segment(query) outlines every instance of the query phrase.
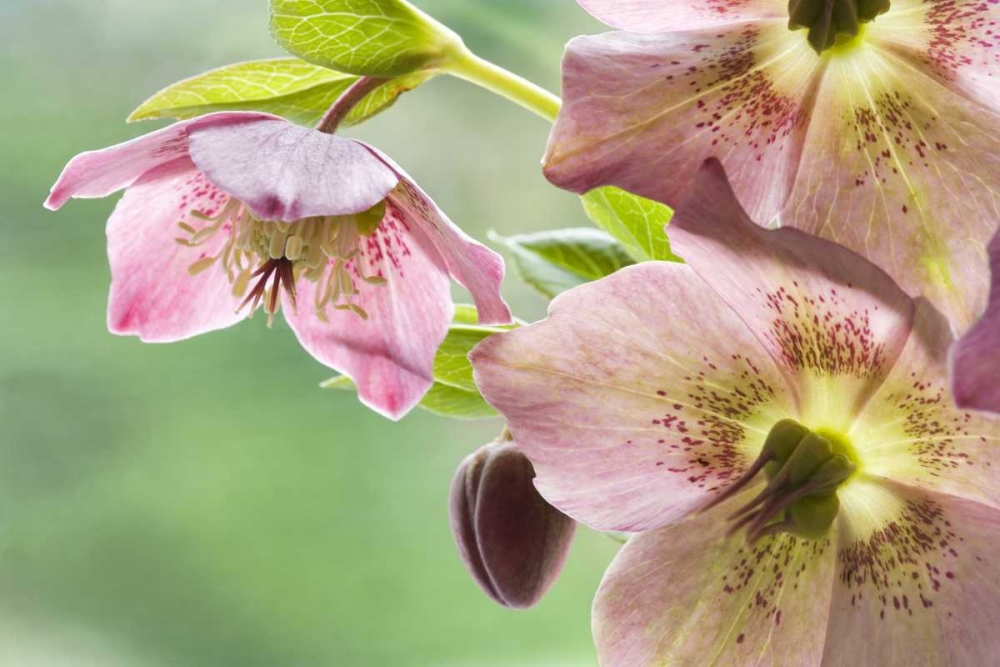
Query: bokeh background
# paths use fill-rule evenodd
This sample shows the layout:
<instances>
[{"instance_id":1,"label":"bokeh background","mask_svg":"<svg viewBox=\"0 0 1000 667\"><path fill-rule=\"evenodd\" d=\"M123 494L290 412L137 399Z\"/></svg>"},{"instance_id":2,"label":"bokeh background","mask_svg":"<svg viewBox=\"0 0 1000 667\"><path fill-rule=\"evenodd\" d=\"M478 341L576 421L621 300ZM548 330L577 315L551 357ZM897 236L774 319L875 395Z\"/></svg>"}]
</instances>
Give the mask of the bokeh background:
<instances>
[{"instance_id":1,"label":"bokeh background","mask_svg":"<svg viewBox=\"0 0 1000 667\"><path fill-rule=\"evenodd\" d=\"M146 97L172 81L231 62L281 54L268 36L265 0L0 0L0 494L0 664L15 666L131 667L232 665L579 666L595 664L589 629L589 602L617 545L606 537L581 530L561 580L537 609L524 614L494 607L465 575L447 527L446 500L449 480L460 458L498 432L500 423L458 423L417 412L395 425L361 408L352 394L317 388L330 373L302 352L283 322L267 331L263 319L172 346L152 346L107 334L104 315L108 281L103 226L115 200L74 201L58 215L43 210L40 204L65 161L77 152L125 140L158 125L124 125L123 118ZM489 228L508 233L587 224L576 199L545 184L538 166L548 128L544 122L501 99L444 76L402 99L393 110L354 132L389 152L426 187L460 225L483 240ZM600 30L571 0L417 0L417 4L457 30L474 50L557 91L561 47L572 35ZM510 277L505 293L520 316L531 320L544 313L544 302Z\"/></svg>"}]
</instances>

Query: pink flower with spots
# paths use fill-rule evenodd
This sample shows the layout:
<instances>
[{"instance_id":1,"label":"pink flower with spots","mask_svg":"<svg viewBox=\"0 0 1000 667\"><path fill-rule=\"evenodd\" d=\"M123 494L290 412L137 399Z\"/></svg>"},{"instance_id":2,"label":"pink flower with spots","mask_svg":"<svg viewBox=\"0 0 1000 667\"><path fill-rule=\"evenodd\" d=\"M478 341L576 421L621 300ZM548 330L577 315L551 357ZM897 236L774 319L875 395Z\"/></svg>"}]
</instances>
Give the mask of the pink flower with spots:
<instances>
[{"instance_id":1,"label":"pink flower with spots","mask_svg":"<svg viewBox=\"0 0 1000 667\"><path fill-rule=\"evenodd\" d=\"M353 378L362 402L386 416L397 419L410 410L433 383L432 363L453 315L449 275L471 292L483 323L508 323L512 317L499 292L504 272L502 259L454 226L427 195L390 159L366 144L304 128L265 113L215 113L176 124L125 143L74 157L55 184L45 206L58 210L70 197L102 197L122 189L127 190L106 225L112 277L107 320L113 334L136 335L146 342L170 342L233 325L262 306L271 321L279 308L306 350L320 362Z\"/></svg>"},{"instance_id":2,"label":"pink flower with spots","mask_svg":"<svg viewBox=\"0 0 1000 667\"><path fill-rule=\"evenodd\" d=\"M947 323L925 300L909 298L883 271L843 247L792 229L766 230L752 223L738 203L717 161L701 169L673 223L673 242L689 264L644 263L566 293L553 301L547 321L489 338L472 352L477 382L489 402L501 411L537 474L536 487L554 507L599 530L635 532L603 579L594 604L593 630L601 665L627 667L654 665L991 665L1000 653L1000 573L995 555L1000 538L1000 419L955 408L947 383L947 352L953 336Z\"/></svg>"},{"instance_id":3,"label":"pink flower with spots","mask_svg":"<svg viewBox=\"0 0 1000 667\"><path fill-rule=\"evenodd\" d=\"M986 248L1000 217L1000 4L994 0L891 0L779 0L579 0L592 15L624 31L574 39L568 46L563 67L565 104L550 139L544 170L553 183L579 193L609 183L674 206L708 156L722 160L738 198L756 223L794 227L837 242L871 259L913 294L924 294L960 329L966 329L984 310L988 288ZM858 18L848 26L837 25L841 9Z\"/></svg>"}]
</instances>

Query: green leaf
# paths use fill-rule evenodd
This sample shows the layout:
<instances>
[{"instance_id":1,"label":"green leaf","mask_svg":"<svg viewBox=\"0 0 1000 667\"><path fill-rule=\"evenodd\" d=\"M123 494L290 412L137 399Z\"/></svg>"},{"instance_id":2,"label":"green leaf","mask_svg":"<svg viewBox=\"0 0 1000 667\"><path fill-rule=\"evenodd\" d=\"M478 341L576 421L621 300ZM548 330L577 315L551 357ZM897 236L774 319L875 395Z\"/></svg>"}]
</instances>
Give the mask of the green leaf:
<instances>
[{"instance_id":1,"label":"green leaf","mask_svg":"<svg viewBox=\"0 0 1000 667\"><path fill-rule=\"evenodd\" d=\"M668 238L664 228L672 217L673 211L665 205L638 196L617 188L609 186L595 189L581 197L586 213L597 226L606 231L621 242L632 257L638 261L660 260L665 261L681 261L671 252Z\"/></svg>"},{"instance_id":2,"label":"green leaf","mask_svg":"<svg viewBox=\"0 0 1000 667\"><path fill-rule=\"evenodd\" d=\"M499 332L516 328L517 324L499 327L479 325L475 307L468 305L456 305L456 314L448 333L438 350L433 366L434 382L431 388L421 401L420 407L436 414L459 419L480 419L498 415L481 396L473 380L473 369L467 357L472 348L489 336ZM344 389L353 390L355 385L347 376L337 376L320 384L324 388Z\"/></svg>"},{"instance_id":3,"label":"green leaf","mask_svg":"<svg viewBox=\"0 0 1000 667\"><path fill-rule=\"evenodd\" d=\"M583 228L558 230L506 237L490 234L493 240L503 244L511 251L517 271L524 281L546 297L550 298L573 287L605 277L624 267L635 263L623 246L607 233L596 229Z\"/></svg>"},{"instance_id":4,"label":"green leaf","mask_svg":"<svg viewBox=\"0 0 1000 667\"><path fill-rule=\"evenodd\" d=\"M147 100L130 115L129 121L163 118L185 119L220 111L257 111L277 114L299 124L315 125L339 96L360 77L341 73L294 58L283 58L238 63L210 71L171 85ZM358 124L391 106L401 94L418 86L432 77L433 73L421 72L392 80L379 87L354 108L342 125L348 126Z\"/></svg>"},{"instance_id":5,"label":"green leaf","mask_svg":"<svg viewBox=\"0 0 1000 667\"><path fill-rule=\"evenodd\" d=\"M404 0L270 0L272 34L278 43L289 52L310 62L344 72L369 76L397 76L440 67L465 48L456 34Z\"/></svg>"}]
</instances>

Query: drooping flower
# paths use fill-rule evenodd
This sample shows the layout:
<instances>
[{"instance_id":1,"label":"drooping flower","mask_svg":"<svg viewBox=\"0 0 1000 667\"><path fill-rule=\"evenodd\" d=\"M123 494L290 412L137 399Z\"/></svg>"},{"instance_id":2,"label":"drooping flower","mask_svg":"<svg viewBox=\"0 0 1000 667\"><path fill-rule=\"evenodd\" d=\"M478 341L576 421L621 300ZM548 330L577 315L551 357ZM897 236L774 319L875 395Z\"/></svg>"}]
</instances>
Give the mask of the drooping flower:
<instances>
[{"instance_id":1,"label":"drooping flower","mask_svg":"<svg viewBox=\"0 0 1000 667\"><path fill-rule=\"evenodd\" d=\"M456 473L451 486L449 512L452 532L466 568L483 591L499 605L519 609L532 607L548 592L560 573L575 533L576 523L547 503L533 486L535 475L531 463L512 441L499 441L484 446L463 460Z\"/></svg>"},{"instance_id":2,"label":"drooping flower","mask_svg":"<svg viewBox=\"0 0 1000 667\"><path fill-rule=\"evenodd\" d=\"M388 417L399 418L414 406L432 384L432 360L453 315L449 275L472 292L482 323L509 323L511 315L498 290L503 277L503 259L460 231L397 165L369 145L298 126L268 114L234 112L212 114L175 124L122 144L76 156L66 167L44 205L57 210L70 198L102 197L127 189L106 225L112 278L107 321L113 334L136 335L146 342L170 342L233 325L262 306L271 321L280 308L303 346L316 360L353 378L362 402Z\"/></svg>"},{"instance_id":3,"label":"drooping flower","mask_svg":"<svg viewBox=\"0 0 1000 667\"><path fill-rule=\"evenodd\" d=\"M593 630L602 665L628 667L652 665L989 665L999 653L1000 577L995 552L1000 536L1000 419L957 409L948 390L946 358L952 335L947 322L924 299L910 299L883 271L841 246L792 229L766 230L752 223L737 202L717 161L707 163L675 217L672 240L689 264L644 263L566 293L553 301L547 321L489 338L472 352L477 382L487 400L505 415L513 436L535 466L539 491L553 505L592 528L635 532L605 575L594 605Z\"/></svg>"},{"instance_id":4,"label":"drooping flower","mask_svg":"<svg viewBox=\"0 0 1000 667\"><path fill-rule=\"evenodd\" d=\"M795 227L842 244L874 261L910 292L924 294L962 330L982 313L988 288L985 247L1000 219L1000 3L980 0L891 0L781 0L579 0L592 15L626 31L575 39L568 46L563 68L565 103L550 140L544 171L555 184L580 193L607 183L676 206L703 160L714 156L723 162L738 198L756 223Z\"/></svg>"},{"instance_id":5,"label":"drooping flower","mask_svg":"<svg viewBox=\"0 0 1000 667\"><path fill-rule=\"evenodd\" d=\"M953 389L957 403L963 407L989 411L1000 414L1000 230L988 246L991 260L992 285L987 309L981 320L968 331L955 345L952 352L952 371Z\"/></svg>"}]
</instances>

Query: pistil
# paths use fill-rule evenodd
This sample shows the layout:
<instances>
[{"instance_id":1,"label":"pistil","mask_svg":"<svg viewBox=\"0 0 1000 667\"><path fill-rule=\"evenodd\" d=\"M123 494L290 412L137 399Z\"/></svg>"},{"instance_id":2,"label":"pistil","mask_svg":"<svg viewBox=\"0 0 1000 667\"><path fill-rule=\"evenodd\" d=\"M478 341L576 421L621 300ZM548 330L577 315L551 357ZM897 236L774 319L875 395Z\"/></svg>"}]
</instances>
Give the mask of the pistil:
<instances>
[{"instance_id":1,"label":"pistil","mask_svg":"<svg viewBox=\"0 0 1000 667\"><path fill-rule=\"evenodd\" d=\"M890 9L890 0L789 0L789 29L794 30L808 28L808 41L818 54L838 44L838 40L850 40L858 36L864 23L870 22Z\"/></svg>"},{"instance_id":2,"label":"pistil","mask_svg":"<svg viewBox=\"0 0 1000 667\"><path fill-rule=\"evenodd\" d=\"M746 487L763 471L768 481L764 489L729 517L732 522L730 534L744 529L751 544L764 536L784 532L810 539L817 539L825 535L838 513L840 503L835 492L857 469L849 443L841 439L812 431L792 420L782 420L772 428L758 457L745 474L715 499L709 507L717 505Z\"/></svg>"}]
</instances>

